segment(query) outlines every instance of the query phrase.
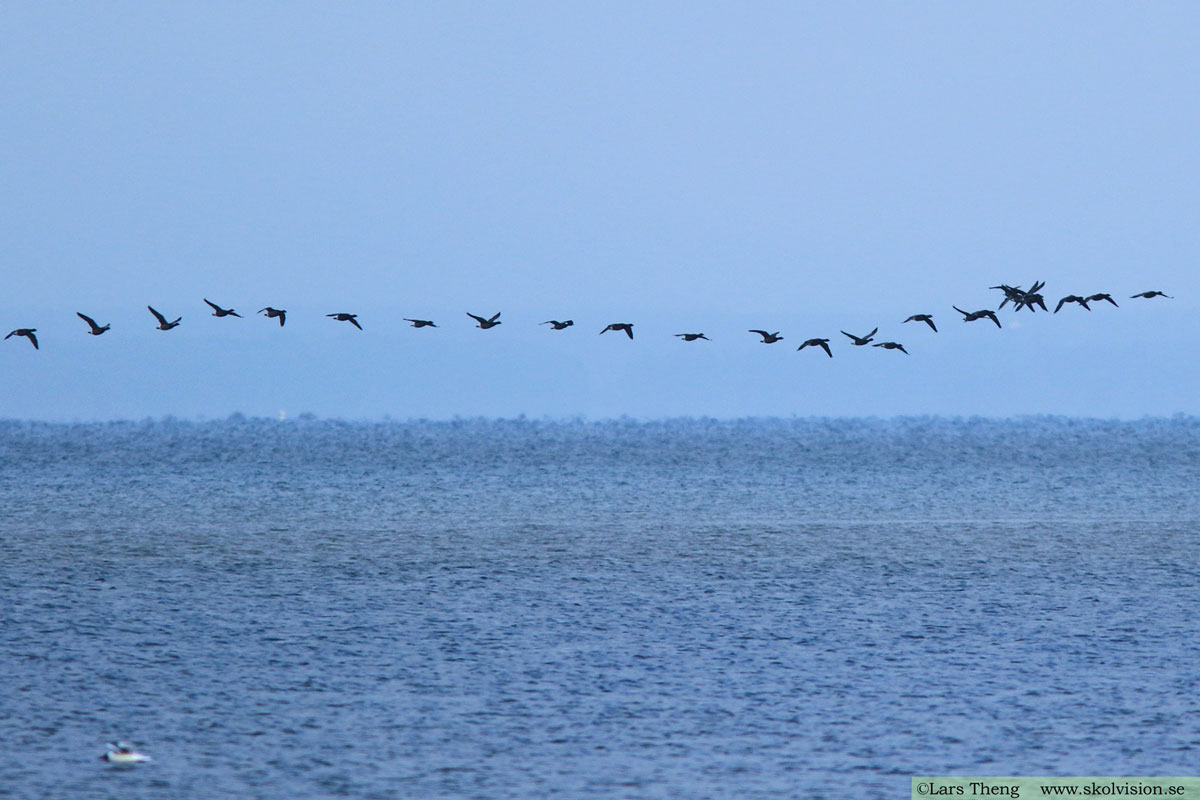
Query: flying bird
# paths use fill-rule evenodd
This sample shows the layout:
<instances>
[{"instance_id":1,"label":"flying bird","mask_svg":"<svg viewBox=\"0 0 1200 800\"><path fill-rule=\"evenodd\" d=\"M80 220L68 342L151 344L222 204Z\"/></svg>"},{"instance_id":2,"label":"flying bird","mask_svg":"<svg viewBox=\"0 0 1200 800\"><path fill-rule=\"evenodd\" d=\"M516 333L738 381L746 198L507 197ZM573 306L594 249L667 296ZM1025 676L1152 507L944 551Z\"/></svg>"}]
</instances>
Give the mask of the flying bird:
<instances>
[{"instance_id":1,"label":"flying bird","mask_svg":"<svg viewBox=\"0 0 1200 800\"><path fill-rule=\"evenodd\" d=\"M90 326L89 334L96 336L100 335L109 330L111 326L110 324L106 324L103 326L98 326L94 319L78 311L77 315Z\"/></svg>"},{"instance_id":2,"label":"flying bird","mask_svg":"<svg viewBox=\"0 0 1200 800\"><path fill-rule=\"evenodd\" d=\"M756 333L762 337L762 343L770 344L781 340L785 337L779 336L779 332L769 333L763 330L755 329L751 329L747 332Z\"/></svg>"},{"instance_id":3,"label":"flying bird","mask_svg":"<svg viewBox=\"0 0 1200 800\"><path fill-rule=\"evenodd\" d=\"M863 337L856 336L845 331L840 331L852 340L852 344L856 346L862 346L866 345L872 341L874 336L877 333L878 329L877 327Z\"/></svg>"},{"instance_id":4,"label":"flying bird","mask_svg":"<svg viewBox=\"0 0 1200 800\"><path fill-rule=\"evenodd\" d=\"M125 742L107 743L107 751L100 759L117 765L130 765L152 761L151 756L135 751L130 743Z\"/></svg>"},{"instance_id":5,"label":"flying bird","mask_svg":"<svg viewBox=\"0 0 1200 800\"><path fill-rule=\"evenodd\" d=\"M1029 306L1032 311L1036 310L1031 306L1036 303L1041 304L1045 311L1045 307L1039 292L1045 285L1044 281L1035 281L1028 290L1023 290L1019 287L1002 284L988 288L1003 290L1005 298L998 307L998 310L1003 308L1010 301L1014 303L1014 309L1019 310L1025 306Z\"/></svg>"},{"instance_id":6,"label":"flying bird","mask_svg":"<svg viewBox=\"0 0 1200 800\"><path fill-rule=\"evenodd\" d=\"M1091 302L1106 301L1119 308L1119 306L1109 293L1097 293L1086 298L1086 302Z\"/></svg>"},{"instance_id":7,"label":"flying bird","mask_svg":"<svg viewBox=\"0 0 1200 800\"><path fill-rule=\"evenodd\" d=\"M1014 310L1019 311L1023 308L1029 308L1032 314L1036 312L1035 306L1040 306L1043 311L1047 311L1043 295L1038 292L1031 291L1024 294L1020 300L1014 306Z\"/></svg>"},{"instance_id":8,"label":"flying bird","mask_svg":"<svg viewBox=\"0 0 1200 800\"><path fill-rule=\"evenodd\" d=\"M889 342L882 342L872 345L875 347L881 347L888 350L899 350L908 356L908 352L903 345L895 342L887 341Z\"/></svg>"},{"instance_id":9,"label":"flying bird","mask_svg":"<svg viewBox=\"0 0 1200 800\"><path fill-rule=\"evenodd\" d=\"M810 346L821 347L827 354L832 359L832 353L828 345L829 339L825 338L813 338L805 341L796 349L798 351Z\"/></svg>"},{"instance_id":10,"label":"flying bird","mask_svg":"<svg viewBox=\"0 0 1200 800\"><path fill-rule=\"evenodd\" d=\"M991 289L998 289L1003 291L1005 295L1005 299L999 304L998 309L1003 308L1005 304L1011 301L1015 304L1019 303L1027 292L1017 287L1012 286L1005 284L1000 285L989 287Z\"/></svg>"},{"instance_id":11,"label":"flying bird","mask_svg":"<svg viewBox=\"0 0 1200 800\"><path fill-rule=\"evenodd\" d=\"M403 318L406 321L410 322L412 327L416 328L429 327L438 327L433 321L427 320Z\"/></svg>"},{"instance_id":12,"label":"flying bird","mask_svg":"<svg viewBox=\"0 0 1200 800\"><path fill-rule=\"evenodd\" d=\"M19 336L27 338L31 342L35 349L39 349L38 340L34 334L37 329L32 329L20 328L12 331L3 338L7 339L13 336Z\"/></svg>"},{"instance_id":13,"label":"flying bird","mask_svg":"<svg viewBox=\"0 0 1200 800\"><path fill-rule=\"evenodd\" d=\"M501 313L502 312L498 312L490 318L486 319L468 312L466 314L478 322L477 327L484 330L489 329L497 325L502 324L498 319Z\"/></svg>"},{"instance_id":14,"label":"flying bird","mask_svg":"<svg viewBox=\"0 0 1200 800\"><path fill-rule=\"evenodd\" d=\"M1054 312L1056 313L1067 303L1077 303L1087 310L1091 311L1086 298L1074 295L1069 295L1059 300Z\"/></svg>"},{"instance_id":15,"label":"flying bird","mask_svg":"<svg viewBox=\"0 0 1200 800\"><path fill-rule=\"evenodd\" d=\"M1131 296L1131 299L1136 298L1143 298L1150 299L1159 296L1170 299L1175 299L1171 296L1166 295L1160 291L1154 290L1152 291L1145 291Z\"/></svg>"},{"instance_id":16,"label":"flying bird","mask_svg":"<svg viewBox=\"0 0 1200 800\"><path fill-rule=\"evenodd\" d=\"M561 330L574 325L573 320L560 321L556 320L550 320L540 323L542 325L549 324L553 326L553 330Z\"/></svg>"},{"instance_id":17,"label":"flying bird","mask_svg":"<svg viewBox=\"0 0 1200 800\"><path fill-rule=\"evenodd\" d=\"M917 314L909 317L903 322L906 323L914 321L920 322L924 322L929 325L934 332L938 331L932 319L932 316L928 314Z\"/></svg>"},{"instance_id":18,"label":"flying bird","mask_svg":"<svg viewBox=\"0 0 1200 800\"><path fill-rule=\"evenodd\" d=\"M349 322L361 331L362 329L361 325L357 322L357 314L341 313L337 313L335 314L327 314L326 316L334 319L337 321L344 321Z\"/></svg>"},{"instance_id":19,"label":"flying bird","mask_svg":"<svg viewBox=\"0 0 1200 800\"><path fill-rule=\"evenodd\" d=\"M608 325L605 329L600 332L601 336L605 332L612 330L613 331L624 331L630 339L633 339L632 323L613 323Z\"/></svg>"},{"instance_id":20,"label":"flying bird","mask_svg":"<svg viewBox=\"0 0 1200 800\"><path fill-rule=\"evenodd\" d=\"M699 339L703 339L707 341L712 341L707 338L704 333L681 333L674 336L682 338L686 342L691 342Z\"/></svg>"},{"instance_id":21,"label":"flying bird","mask_svg":"<svg viewBox=\"0 0 1200 800\"><path fill-rule=\"evenodd\" d=\"M154 317L158 320L158 324L157 328L164 331L169 330L179 325L182 317L178 317L173 321L168 323L165 317L151 306L147 306L147 307Z\"/></svg>"},{"instance_id":22,"label":"flying bird","mask_svg":"<svg viewBox=\"0 0 1200 800\"><path fill-rule=\"evenodd\" d=\"M957 311L964 316L963 322L970 322L985 318L994 322L998 328L1002 328L1001 324L993 311L985 309L969 313L962 310L955 306L951 306Z\"/></svg>"},{"instance_id":23,"label":"flying bird","mask_svg":"<svg viewBox=\"0 0 1200 800\"><path fill-rule=\"evenodd\" d=\"M270 307L262 308L259 313L264 313L268 319L273 318L278 318L280 327L284 326L286 318L286 310L277 309Z\"/></svg>"},{"instance_id":24,"label":"flying bird","mask_svg":"<svg viewBox=\"0 0 1200 800\"><path fill-rule=\"evenodd\" d=\"M203 301L212 308L214 313L211 315L217 317L234 316L240 318L242 317L233 308L225 309L206 299Z\"/></svg>"}]
</instances>

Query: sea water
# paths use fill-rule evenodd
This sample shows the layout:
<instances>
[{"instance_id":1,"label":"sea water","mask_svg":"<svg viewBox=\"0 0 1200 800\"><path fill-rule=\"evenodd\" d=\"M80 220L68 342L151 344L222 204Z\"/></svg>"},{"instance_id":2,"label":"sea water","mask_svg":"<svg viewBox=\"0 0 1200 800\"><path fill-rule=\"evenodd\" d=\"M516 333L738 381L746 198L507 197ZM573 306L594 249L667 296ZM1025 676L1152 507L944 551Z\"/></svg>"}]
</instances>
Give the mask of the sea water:
<instances>
[{"instance_id":1,"label":"sea water","mask_svg":"<svg viewBox=\"0 0 1200 800\"><path fill-rule=\"evenodd\" d=\"M1186 417L1125 422L1047 418L1015 419L345 422L232 419L214 422L153 421L98 424L0 423L0 797L30 798L903 797L913 774L1187 775L1200 765L1200 421ZM132 769L101 763L105 741L131 740L155 761Z\"/></svg>"}]
</instances>

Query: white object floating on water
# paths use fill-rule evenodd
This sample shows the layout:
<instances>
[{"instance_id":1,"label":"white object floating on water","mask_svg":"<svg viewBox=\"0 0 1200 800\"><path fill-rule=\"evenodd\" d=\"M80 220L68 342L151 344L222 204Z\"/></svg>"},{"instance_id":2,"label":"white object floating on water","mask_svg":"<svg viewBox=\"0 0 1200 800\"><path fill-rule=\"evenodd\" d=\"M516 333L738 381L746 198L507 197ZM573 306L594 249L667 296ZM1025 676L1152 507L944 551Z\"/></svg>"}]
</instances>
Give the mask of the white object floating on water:
<instances>
[{"instance_id":1,"label":"white object floating on water","mask_svg":"<svg viewBox=\"0 0 1200 800\"><path fill-rule=\"evenodd\" d=\"M135 751L132 744L125 742L110 743L106 744L107 752L99 758L110 763L124 765L129 765L152 761L151 756Z\"/></svg>"}]
</instances>

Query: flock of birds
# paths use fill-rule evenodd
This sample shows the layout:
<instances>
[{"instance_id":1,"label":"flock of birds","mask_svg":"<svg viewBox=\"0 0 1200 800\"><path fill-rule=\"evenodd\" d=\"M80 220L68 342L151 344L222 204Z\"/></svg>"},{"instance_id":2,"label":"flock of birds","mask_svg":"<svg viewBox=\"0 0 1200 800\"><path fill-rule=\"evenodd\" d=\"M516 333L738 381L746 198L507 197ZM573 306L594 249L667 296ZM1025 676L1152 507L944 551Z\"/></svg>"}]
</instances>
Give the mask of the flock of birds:
<instances>
[{"instance_id":1,"label":"flock of birds","mask_svg":"<svg viewBox=\"0 0 1200 800\"><path fill-rule=\"evenodd\" d=\"M996 310L984 309L969 312L952 305L966 323L986 319L1002 327L996 312L1011 302L1016 313L1025 308L1034 313L1038 308L1049 311L1041 291L1045 285L1044 281L1035 281L1028 289L1002 284L988 288L1002 291L1004 295ZM875 341L878 326L862 337L846 331L839 331L851 340L853 346L872 346L909 354L903 344L893 341ZM1052 313L1057 313L1067 304L1076 304L1090 311L1089 303L1109 303L1117 307L1117 303L1109 293L1097 293L1088 296L1068 295L1060 299ZM152 306L146 306L157 323L156 329L166 332L181 325L182 316L170 321ZM487 318L467 312L467 316L474 320L478 329L487 330L502 324L500 311ZM90 327L87 333L97 337L110 330L111 324L99 325L92 317L76 311L78 317ZM3 338L24 337L38 350L37 328L16 328ZM267 306L256 312L270 319L277 319L281 328L286 324L287 311ZM831 358L830 338L808 338L796 350L819 346ZM770 332L760 329L749 329L749 333L758 334L763 344L773 344L785 339L778 331ZM225 308L204 298L214 317L243 317L232 308ZM625 333L632 340L634 323L619 322L607 325L599 334L612 331ZM336 321L347 322L363 331L356 314L341 312L324 315ZM934 333L938 330L931 314L920 313L909 316L903 323L914 322L925 323ZM703 332L673 334L685 342L710 341ZM575 321L551 319L539 324L552 326L553 330L560 331L573 326ZM1130 299L1171 298L1161 291L1151 290L1132 295ZM413 328L438 327L432 320L404 318Z\"/></svg>"}]
</instances>

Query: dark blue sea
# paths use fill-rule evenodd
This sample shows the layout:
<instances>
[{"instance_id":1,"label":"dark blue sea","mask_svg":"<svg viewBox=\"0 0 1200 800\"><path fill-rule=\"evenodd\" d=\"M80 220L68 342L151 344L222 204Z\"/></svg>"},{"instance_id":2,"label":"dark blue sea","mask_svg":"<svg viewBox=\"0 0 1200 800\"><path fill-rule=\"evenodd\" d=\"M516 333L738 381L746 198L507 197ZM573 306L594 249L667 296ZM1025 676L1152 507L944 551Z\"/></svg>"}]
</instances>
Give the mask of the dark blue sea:
<instances>
[{"instance_id":1,"label":"dark blue sea","mask_svg":"<svg viewBox=\"0 0 1200 800\"><path fill-rule=\"evenodd\" d=\"M0 796L18 798L833 798L908 797L910 775L1194 775L1200 760L1200 420L1182 417L1128 422L1049 418L1009 419L351 422L233 418L214 422L157 421L85 424L0 422ZM130 740L155 761L131 769L100 762L107 740Z\"/></svg>"}]
</instances>

